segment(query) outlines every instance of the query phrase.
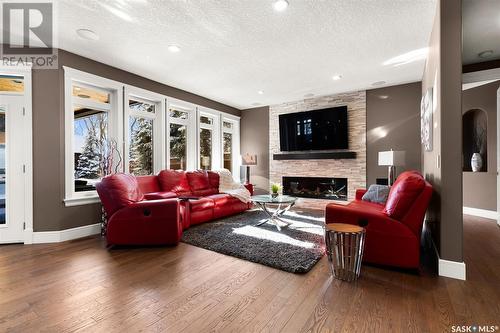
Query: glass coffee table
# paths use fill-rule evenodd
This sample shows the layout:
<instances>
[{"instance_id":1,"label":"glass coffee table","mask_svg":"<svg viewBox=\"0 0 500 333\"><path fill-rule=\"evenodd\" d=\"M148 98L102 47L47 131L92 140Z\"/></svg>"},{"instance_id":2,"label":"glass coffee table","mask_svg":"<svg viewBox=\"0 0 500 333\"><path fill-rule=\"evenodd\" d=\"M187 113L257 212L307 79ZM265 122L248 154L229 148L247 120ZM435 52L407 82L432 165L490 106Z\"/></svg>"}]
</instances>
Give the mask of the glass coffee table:
<instances>
[{"instance_id":1,"label":"glass coffee table","mask_svg":"<svg viewBox=\"0 0 500 333\"><path fill-rule=\"evenodd\" d=\"M258 223L256 226L259 226L268 223L275 225L280 232L281 230L280 222L285 224L287 226L292 224L281 219L281 218L296 202L297 198L290 196L285 195L274 198L270 195L257 195L251 197L252 201L263 211L268 215L268 219ZM269 206L276 206L275 210L269 210Z\"/></svg>"}]
</instances>

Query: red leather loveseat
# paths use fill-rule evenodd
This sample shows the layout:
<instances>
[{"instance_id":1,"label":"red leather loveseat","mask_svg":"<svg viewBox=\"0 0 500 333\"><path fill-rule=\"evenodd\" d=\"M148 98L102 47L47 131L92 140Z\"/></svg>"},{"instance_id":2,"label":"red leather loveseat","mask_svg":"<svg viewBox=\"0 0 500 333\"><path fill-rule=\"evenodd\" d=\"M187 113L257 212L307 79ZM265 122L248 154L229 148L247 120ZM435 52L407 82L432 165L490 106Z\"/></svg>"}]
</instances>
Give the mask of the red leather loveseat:
<instances>
[{"instance_id":1,"label":"red leather loveseat","mask_svg":"<svg viewBox=\"0 0 500 333\"><path fill-rule=\"evenodd\" d=\"M357 190L355 200L347 205L328 204L326 208L326 223L344 223L360 225L366 228L366 240L363 261L372 263L407 268L418 268L420 260L420 240L424 217L432 195L432 186L416 171L408 171L401 174L391 188L385 205L368 202L361 200L366 190Z\"/></svg>"},{"instance_id":2,"label":"red leather loveseat","mask_svg":"<svg viewBox=\"0 0 500 333\"><path fill-rule=\"evenodd\" d=\"M163 170L158 175L137 177L125 174L116 174L105 177L96 187L108 217L107 231L106 235L108 244L177 244L180 240L183 230L193 225L242 212L252 207L250 203L245 203L227 194L218 193L219 181L219 175L215 172L199 170L190 172L169 170ZM252 195L253 185L245 185Z\"/></svg>"}]
</instances>

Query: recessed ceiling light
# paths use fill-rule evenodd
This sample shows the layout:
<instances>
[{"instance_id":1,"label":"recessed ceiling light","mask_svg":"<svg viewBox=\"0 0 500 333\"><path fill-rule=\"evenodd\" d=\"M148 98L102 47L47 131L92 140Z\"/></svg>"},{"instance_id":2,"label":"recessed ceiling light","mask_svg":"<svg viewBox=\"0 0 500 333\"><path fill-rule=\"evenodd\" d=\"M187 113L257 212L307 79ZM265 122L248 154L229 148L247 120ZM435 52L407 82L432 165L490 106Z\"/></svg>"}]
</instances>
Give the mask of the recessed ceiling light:
<instances>
[{"instance_id":1,"label":"recessed ceiling light","mask_svg":"<svg viewBox=\"0 0 500 333\"><path fill-rule=\"evenodd\" d=\"M487 50L480 52L478 55L479 58L488 58L492 56L494 52L491 50Z\"/></svg>"},{"instance_id":2,"label":"recessed ceiling light","mask_svg":"<svg viewBox=\"0 0 500 333\"><path fill-rule=\"evenodd\" d=\"M287 9L289 2L286 0L278 0L274 2L273 7L276 11L281 12Z\"/></svg>"},{"instance_id":3,"label":"recessed ceiling light","mask_svg":"<svg viewBox=\"0 0 500 333\"><path fill-rule=\"evenodd\" d=\"M96 41L99 40L99 36L93 31L89 29L77 29L76 32L80 38L82 38L88 40Z\"/></svg>"},{"instance_id":4,"label":"recessed ceiling light","mask_svg":"<svg viewBox=\"0 0 500 333\"><path fill-rule=\"evenodd\" d=\"M334 81L340 80L342 77L342 75L336 74L337 75L333 75L332 78Z\"/></svg>"},{"instance_id":5,"label":"recessed ceiling light","mask_svg":"<svg viewBox=\"0 0 500 333\"><path fill-rule=\"evenodd\" d=\"M313 97L315 95L312 93L307 93L309 94L305 94L304 97L307 98Z\"/></svg>"},{"instance_id":6,"label":"recessed ceiling light","mask_svg":"<svg viewBox=\"0 0 500 333\"><path fill-rule=\"evenodd\" d=\"M175 45L169 45L168 47L168 51L170 51L172 53L176 53L180 51L180 50L179 46Z\"/></svg>"},{"instance_id":7,"label":"recessed ceiling light","mask_svg":"<svg viewBox=\"0 0 500 333\"><path fill-rule=\"evenodd\" d=\"M264 91L263 90L259 90L257 93L260 95L263 95L264 93Z\"/></svg>"},{"instance_id":8,"label":"recessed ceiling light","mask_svg":"<svg viewBox=\"0 0 500 333\"><path fill-rule=\"evenodd\" d=\"M256 103L252 103L252 106L259 106L262 104L257 102Z\"/></svg>"},{"instance_id":9,"label":"recessed ceiling light","mask_svg":"<svg viewBox=\"0 0 500 333\"><path fill-rule=\"evenodd\" d=\"M372 83L372 86L381 86L387 83L386 81L379 81Z\"/></svg>"}]
</instances>

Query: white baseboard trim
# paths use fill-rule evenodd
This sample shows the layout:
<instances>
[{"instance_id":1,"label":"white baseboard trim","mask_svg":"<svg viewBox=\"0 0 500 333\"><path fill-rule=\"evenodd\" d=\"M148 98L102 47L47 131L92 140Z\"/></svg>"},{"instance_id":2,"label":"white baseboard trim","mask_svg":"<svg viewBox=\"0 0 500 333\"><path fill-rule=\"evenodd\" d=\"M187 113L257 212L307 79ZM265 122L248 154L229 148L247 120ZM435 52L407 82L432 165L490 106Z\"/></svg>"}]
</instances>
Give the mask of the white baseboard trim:
<instances>
[{"instance_id":1,"label":"white baseboard trim","mask_svg":"<svg viewBox=\"0 0 500 333\"><path fill-rule=\"evenodd\" d=\"M488 210L475 208L469 207L465 207L464 205L463 210L463 214L481 217L489 219L498 220L498 215L497 211Z\"/></svg>"},{"instance_id":2,"label":"white baseboard trim","mask_svg":"<svg viewBox=\"0 0 500 333\"><path fill-rule=\"evenodd\" d=\"M57 243L89 236L99 234L101 231L101 224L99 223L83 226L69 229L58 231L34 232L32 234L32 244L49 243Z\"/></svg>"},{"instance_id":3,"label":"white baseboard trim","mask_svg":"<svg viewBox=\"0 0 500 333\"><path fill-rule=\"evenodd\" d=\"M439 253L435 244L432 239L432 245L434 248L435 252L438 262L438 275L440 276L457 279L466 281L466 266L465 262L460 262L445 260L440 258Z\"/></svg>"},{"instance_id":4,"label":"white baseboard trim","mask_svg":"<svg viewBox=\"0 0 500 333\"><path fill-rule=\"evenodd\" d=\"M464 262L449 261L444 259L438 258L438 272L439 276L447 277L462 280L466 280L466 266Z\"/></svg>"}]
</instances>

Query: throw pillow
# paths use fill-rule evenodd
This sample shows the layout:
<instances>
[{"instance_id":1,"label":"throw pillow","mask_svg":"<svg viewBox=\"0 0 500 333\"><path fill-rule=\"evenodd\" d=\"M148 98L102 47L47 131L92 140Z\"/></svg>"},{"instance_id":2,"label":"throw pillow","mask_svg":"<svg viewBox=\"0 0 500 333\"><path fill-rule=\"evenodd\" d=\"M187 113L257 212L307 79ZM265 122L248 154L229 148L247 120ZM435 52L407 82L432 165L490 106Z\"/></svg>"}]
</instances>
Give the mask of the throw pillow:
<instances>
[{"instance_id":1,"label":"throw pillow","mask_svg":"<svg viewBox=\"0 0 500 333\"><path fill-rule=\"evenodd\" d=\"M365 201L381 204L385 204L387 200L390 189L389 186L383 185L370 185L370 186L367 192L363 195L362 200Z\"/></svg>"}]
</instances>

